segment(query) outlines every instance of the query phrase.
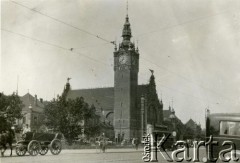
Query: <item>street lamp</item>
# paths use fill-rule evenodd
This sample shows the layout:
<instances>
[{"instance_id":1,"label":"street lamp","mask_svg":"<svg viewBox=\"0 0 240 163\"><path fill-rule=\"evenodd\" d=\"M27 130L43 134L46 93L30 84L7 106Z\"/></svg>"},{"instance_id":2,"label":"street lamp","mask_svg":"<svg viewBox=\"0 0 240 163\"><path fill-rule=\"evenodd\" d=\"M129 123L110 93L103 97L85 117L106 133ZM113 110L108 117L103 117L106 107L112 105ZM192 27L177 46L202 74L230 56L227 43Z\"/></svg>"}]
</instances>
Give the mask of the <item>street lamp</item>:
<instances>
[{"instance_id":1,"label":"street lamp","mask_svg":"<svg viewBox=\"0 0 240 163\"><path fill-rule=\"evenodd\" d=\"M143 138L144 134L144 101L145 103L144 99L145 100L143 96L141 98L141 131L142 131L141 135Z\"/></svg>"},{"instance_id":2,"label":"street lamp","mask_svg":"<svg viewBox=\"0 0 240 163\"><path fill-rule=\"evenodd\" d=\"M29 106L29 126L31 129L32 125L31 127L32 121L32 110L33 108L31 104Z\"/></svg>"},{"instance_id":3,"label":"street lamp","mask_svg":"<svg viewBox=\"0 0 240 163\"><path fill-rule=\"evenodd\" d=\"M173 133L172 134L174 138L174 142L176 142L176 123L175 122L176 118L174 108L173 110L172 108L171 113L169 117L170 118L173 125Z\"/></svg>"}]
</instances>

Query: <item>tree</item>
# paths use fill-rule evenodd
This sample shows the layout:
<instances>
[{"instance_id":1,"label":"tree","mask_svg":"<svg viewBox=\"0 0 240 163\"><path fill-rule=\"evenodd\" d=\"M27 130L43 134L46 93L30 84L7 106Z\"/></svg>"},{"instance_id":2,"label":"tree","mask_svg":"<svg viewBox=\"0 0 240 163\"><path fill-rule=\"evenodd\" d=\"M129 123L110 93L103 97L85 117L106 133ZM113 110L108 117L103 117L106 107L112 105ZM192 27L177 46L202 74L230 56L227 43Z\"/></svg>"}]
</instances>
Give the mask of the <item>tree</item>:
<instances>
[{"instance_id":1,"label":"tree","mask_svg":"<svg viewBox=\"0 0 240 163\"><path fill-rule=\"evenodd\" d=\"M194 122L194 125L192 126L187 126L185 125L184 135L184 139L192 139L201 140L201 139L203 140L205 136L206 135L202 134L202 132L201 125L199 125Z\"/></svg>"},{"instance_id":2,"label":"tree","mask_svg":"<svg viewBox=\"0 0 240 163\"><path fill-rule=\"evenodd\" d=\"M71 144L73 139L75 138L83 132L88 136L92 136L97 132L99 131L99 125L96 125L99 118L95 113L95 107L93 106L89 107L89 106L86 102L85 103L83 98L70 99L66 100L62 97L61 96L58 100L54 100L48 103L45 107L44 112L46 117L45 119L45 123L47 127L59 132L63 133L68 143Z\"/></svg>"},{"instance_id":3,"label":"tree","mask_svg":"<svg viewBox=\"0 0 240 163\"><path fill-rule=\"evenodd\" d=\"M185 131L183 136L184 140L188 139L192 139L192 141L195 137L195 132L192 128L188 127L185 126Z\"/></svg>"},{"instance_id":4,"label":"tree","mask_svg":"<svg viewBox=\"0 0 240 163\"><path fill-rule=\"evenodd\" d=\"M202 131L201 125L199 124L200 125L196 125L196 130L195 137L199 140L204 140L205 136Z\"/></svg>"},{"instance_id":5,"label":"tree","mask_svg":"<svg viewBox=\"0 0 240 163\"><path fill-rule=\"evenodd\" d=\"M6 130L10 128L14 123L17 120L15 119L20 119L22 118L22 114L21 114L23 106L22 102L19 97L19 96L13 93L13 94L8 96L3 94L4 93L0 93L0 130Z\"/></svg>"}]
</instances>

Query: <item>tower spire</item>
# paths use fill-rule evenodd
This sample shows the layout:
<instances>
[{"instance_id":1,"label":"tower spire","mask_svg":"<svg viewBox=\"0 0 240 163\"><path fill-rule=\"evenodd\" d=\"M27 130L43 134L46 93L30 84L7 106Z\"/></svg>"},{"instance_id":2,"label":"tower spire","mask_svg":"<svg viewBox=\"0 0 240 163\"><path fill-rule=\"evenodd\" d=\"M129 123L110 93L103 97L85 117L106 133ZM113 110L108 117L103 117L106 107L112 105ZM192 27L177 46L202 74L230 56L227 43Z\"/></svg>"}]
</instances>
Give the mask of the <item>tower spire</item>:
<instances>
[{"instance_id":1,"label":"tower spire","mask_svg":"<svg viewBox=\"0 0 240 163\"><path fill-rule=\"evenodd\" d=\"M126 9L127 15L128 17L128 0L127 1Z\"/></svg>"},{"instance_id":2,"label":"tower spire","mask_svg":"<svg viewBox=\"0 0 240 163\"><path fill-rule=\"evenodd\" d=\"M128 2L127 0L126 10L127 14L126 15L125 21L122 33L123 41L124 42L125 40L126 44L129 44L126 42L129 42L132 36L131 33L131 29L129 21L128 12Z\"/></svg>"}]
</instances>

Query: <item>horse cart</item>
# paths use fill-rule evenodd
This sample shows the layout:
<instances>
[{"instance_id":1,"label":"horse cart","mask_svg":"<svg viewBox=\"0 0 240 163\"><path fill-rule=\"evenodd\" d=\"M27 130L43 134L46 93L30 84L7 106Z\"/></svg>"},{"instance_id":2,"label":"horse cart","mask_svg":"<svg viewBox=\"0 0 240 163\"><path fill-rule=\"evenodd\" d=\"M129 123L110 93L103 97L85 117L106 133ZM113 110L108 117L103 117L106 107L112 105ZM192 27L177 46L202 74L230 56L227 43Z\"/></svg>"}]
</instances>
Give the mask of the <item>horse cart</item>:
<instances>
[{"instance_id":1,"label":"horse cart","mask_svg":"<svg viewBox=\"0 0 240 163\"><path fill-rule=\"evenodd\" d=\"M35 156L39 154L42 155L48 154L47 153L49 149L53 155L57 155L61 152L62 148L61 141L62 135L57 133L58 134L45 133L40 133L29 132L25 134L24 134L21 141L17 141L16 146L16 154L19 156L24 156L26 153L27 151L30 155Z\"/></svg>"}]
</instances>

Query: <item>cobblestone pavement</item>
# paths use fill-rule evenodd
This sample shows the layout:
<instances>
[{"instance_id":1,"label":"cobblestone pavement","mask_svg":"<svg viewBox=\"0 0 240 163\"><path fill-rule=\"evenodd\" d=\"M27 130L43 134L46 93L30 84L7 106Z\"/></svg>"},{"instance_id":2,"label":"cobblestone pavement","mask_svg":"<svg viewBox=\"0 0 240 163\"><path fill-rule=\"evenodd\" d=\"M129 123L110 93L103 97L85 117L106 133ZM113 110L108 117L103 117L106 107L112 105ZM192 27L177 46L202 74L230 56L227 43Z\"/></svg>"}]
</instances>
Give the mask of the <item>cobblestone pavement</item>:
<instances>
[{"instance_id":1,"label":"cobblestone pavement","mask_svg":"<svg viewBox=\"0 0 240 163\"><path fill-rule=\"evenodd\" d=\"M95 149L65 150L64 150L58 155L57 156L53 155L49 152L44 156L39 155L37 156L31 156L27 155L22 157L16 156L15 151L13 151L14 156L10 157L9 156L9 150L5 152L5 157L0 157L0 163L106 163L110 162L133 163L139 163L143 162L142 157L143 149L140 149L137 151L134 149L127 148L129 149L107 149L106 153L100 153L100 151ZM159 152L158 153L158 162L164 163L168 162L163 158ZM200 149L200 158L201 158L205 155L205 151L204 149ZM190 155L192 155L192 149L190 149ZM171 154L171 151L167 153Z\"/></svg>"}]
</instances>

